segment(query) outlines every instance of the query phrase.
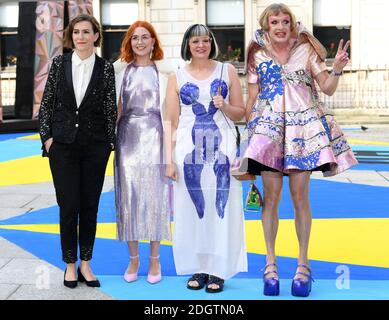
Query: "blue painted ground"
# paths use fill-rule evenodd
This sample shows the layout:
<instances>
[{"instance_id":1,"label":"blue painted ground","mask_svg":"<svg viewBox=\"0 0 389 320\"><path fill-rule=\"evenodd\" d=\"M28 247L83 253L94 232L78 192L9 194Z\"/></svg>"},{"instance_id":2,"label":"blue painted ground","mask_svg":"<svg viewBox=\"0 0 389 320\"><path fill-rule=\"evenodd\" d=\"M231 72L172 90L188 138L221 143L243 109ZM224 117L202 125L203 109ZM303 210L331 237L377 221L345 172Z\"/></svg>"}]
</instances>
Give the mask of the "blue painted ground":
<instances>
[{"instance_id":1,"label":"blue painted ground","mask_svg":"<svg viewBox=\"0 0 389 320\"><path fill-rule=\"evenodd\" d=\"M389 205L388 188L364 185L311 179L310 196L313 214L313 218L318 219L347 218L389 218ZM58 207L54 206L25 214L24 215L1 221L0 225L21 224L29 224L58 223ZM99 207L98 222L116 222L115 209L113 205L114 201L114 192L108 192L102 194ZM287 177L285 177L285 186L279 211L280 213L280 219L294 219L294 212L290 195L287 185L288 185ZM261 219L260 212L247 212L246 210L245 215L246 220L257 220ZM243 186L243 194L246 195L249 183L244 181ZM256 183L260 190L262 190L262 183L260 179L257 179Z\"/></svg>"},{"instance_id":2,"label":"blue painted ground","mask_svg":"<svg viewBox=\"0 0 389 320\"><path fill-rule=\"evenodd\" d=\"M171 246L162 245L160 250L163 279L158 285L150 285L145 280L148 266L149 244L140 243L141 264L140 269L140 279L131 285L122 280L122 275L128 264L129 255L126 243L107 239L96 239L92 268L102 282L102 290L116 299L153 299L206 300L219 299L231 300L240 299L263 299L260 268L265 264L265 256L257 254L248 254L248 272L239 274L226 282L226 291L216 295L207 294L203 290L195 292L186 289L185 284L188 277L176 276ZM389 205L388 188L319 180L312 179L310 193L313 215L315 219L356 218L389 218ZM310 299L332 299L336 300L351 299L389 299L389 269L348 264L346 265L350 272L350 289L337 289L337 280L341 275L336 272L339 263L310 260L315 281ZM0 236L63 270L64 264L61 260L59 235L44 233L0 229ZM0 161L6 161L40 154L41 141L13 140L25 134L15 134L11 135L0 135ZM58 207L54 206L6 220L0 221L0 225L27 224L58 224ZM292 299L290 292L291 279L296 269L296 259L279 256L278 261L281 283L281 296L273 299ZM114 195L111 191L102 195L99 210L98 222L115 222ZM293 209L288 188L288 181L285 177L285 185L280 208L280 219L293 219ZM363 146L352 146L355 151L379 151L376 156L386 156L389 147ZM352 168L356 170L378 170L389 171L389 164L362 164ZM246 220L261 220L260 212L245 212ZM248 184L246 181L243 185L243 195L247 193ZM257 178L257 185L262 191L262 182Z\"/></svg>"},{"instance_id":3,"label":"blue painted ground","mask_svg":"<svg viewBox=\"0 0 389 320\"><path fill-rule=\"evenodd\" d=\"M0 134L0 142L3 141L15 139L22 137L28 136L37 133L31 132L33 133L18 133L4 134Z\"/></svg>"},{"instance_id":4,"label":"blue painted ground","mask_svg":"<svg viewBox=\"0 0 389 320\"><path fill-rule=\"evenodd\" d=\"M307 298L297 298L292 296L290 292L291 280L289 279L280 278L280 296L276 297L267 297L262 294L262 284L260 279L239 279L235 278L226 282L225 289L222 293L214 294L206 294L204 290L196 291L186 289L186 278L180 277L165 277L157 286L145 285L146 281L145 277L141 277L137 282L128 284L114 276L105 276L100 278L104 285L102 290L108 294L113 292L117 293L116 298L126 300L217 300L294 300L298 299L311 300L389 300L389 281L364 281L356 280L351 282L349 288L338 289L336 285L336 281L330 280L317 280L314 285L311 295Z\"/></svg>"},{"instance_id":5,"label":"blue painted ground","mask_svg":"<svg viewBox=\"0 0 389 320\"><path fill-rule=\"evenodd\" d=\"M41 142L38 140L17 140L17 144L14 139L21 137L30 135L34 133L19 133L15 134L0 134L0 152L0 162L23 158L26 157L40 155L41 153ZM375 156L360 156L357 154L356 158L360 161L360 164L354 167L353 170L379 170L383 171L387 170L389 163L389 146L353 145L352 145L352 149L358 153L359 151L383 151ZM376 163L368 163L373 160Z\"/></svg>"},{"instance_id":6,"label":"blue painted ground","mask_svg":"<svg viewBox=\"0 0 389 320\"><path fill-rule=\"evenodd\" d=\"M41 150L41 142L37 140L21 140L16 143L15 144L15 140L7 140L3 141L0 141L1 150L7 150L7 152L0 152L0 162L19 159L32 156L40 155L42 151Z\"/></svg>"},{"instance_id":7,"label":"blue painted ground","mask_svg":"<svg viewBox=\"0 0 389 320\"><path fill-rule=\"evenodd\" d=\"M60 268L64 268L64 264L61 260L60 243L59 235L35 232L8 230L0 230L0 235L13 243L30 252L40 258ZM126 243L115 240L97 238L95 245L92 266L95 273L101 275L112 275L121 276L128 265L129 257L128 248ZM389 269L349 264L342 264L347 266L350 270L351 280L389 280ZM336 279L340 276L335 270L340 264L324 261L310 260L311 266L314 271L314 278L319 279ZM238 274L236 278L260 278L263 272L259 269L265 264L265 257L262 255L248 253L248 272ZM168 245L161 245L160 255L162 268L164 276L176 276L173 259L172 248ZM291 278L294 274L296 266L296 259L285 257L278 257L279 273L282 278ZM140 275L147 275L148 265L148 253L149 245L146 243L139 243L140 252L144 253L141 257Z\"/></svg>"},{"instance_id":8,"label":"blue painted ground","mask_svg":"<svg viewBox=\"0 0 389 320\"><path fill-rule=\"evenodd\" d=\"M153 299L157 300L214 299L266 299L261 293L262 288L261 281L261 272L258 266L263 266L266 258L262 255L248 254L249 267L247 273L241 273L226 282L226 289L223 293L216 295L208 295L205 291L193 292L186 289L185 284L187 277L183 276L177 276L175 272L171 247L162 245L160 250L163 279L160 284L151 286L146 281L148 262L148 244L140 243L141 260L138 281L131 284L126 283L122 278L123 271L127 266L129 257L126 243L114 240L96 239L92 268L102 282L102 290L116 299ZM350 289L338 290L337 285L337 279L342 275L335 271L339 264L312 260L311 265L316 280L313 292L309 299L389 299L389 270L385 268L368 267L348 264L341 265L348 267L350 272ZM0 230L0 235L36 256L62 269L64 265L60 255L60 240L58 235L20 231ZM296 259L279 257L278 262L281 281L281 296L273 299L291 299L290 291L291 279L295 270Z\"/></svg>"}]
</instances>

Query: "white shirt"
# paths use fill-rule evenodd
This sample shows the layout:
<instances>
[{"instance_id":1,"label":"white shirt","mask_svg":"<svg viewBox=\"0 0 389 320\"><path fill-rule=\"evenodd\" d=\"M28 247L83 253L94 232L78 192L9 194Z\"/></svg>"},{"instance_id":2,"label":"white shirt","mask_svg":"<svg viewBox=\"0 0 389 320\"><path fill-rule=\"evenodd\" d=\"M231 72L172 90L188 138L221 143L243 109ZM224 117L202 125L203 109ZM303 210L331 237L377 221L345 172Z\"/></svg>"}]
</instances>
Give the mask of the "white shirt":
<instances>
[{"instance_id":1,"label":"white shirt","mask_svg":"<svg viewBox=\"0 0 389 320\"><path fill-rule=\"evenodd\" d=\"M72 71L73 87L76 99L77 107L79 107L84 97L86 90L91 79L92 74L95 61L95 52L89 57L83 60L82 61L74 50L72 57Z\"/></svg>"}]
</instances>

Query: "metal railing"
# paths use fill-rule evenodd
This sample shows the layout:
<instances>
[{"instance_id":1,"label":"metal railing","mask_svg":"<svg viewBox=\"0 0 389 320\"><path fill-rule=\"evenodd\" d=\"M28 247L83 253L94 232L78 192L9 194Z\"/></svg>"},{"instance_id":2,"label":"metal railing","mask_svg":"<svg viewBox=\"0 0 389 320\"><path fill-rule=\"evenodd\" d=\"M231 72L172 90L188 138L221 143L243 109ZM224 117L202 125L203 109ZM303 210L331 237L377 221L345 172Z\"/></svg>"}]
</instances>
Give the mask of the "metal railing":
<instances>
[{"instance_id":1,"label":"metal railing","mask_svg":"<svg viewBox=\"0 0 389 320\"><path fill-rule=\"evenodd\" d=\"M343 75L340 79L337 91L333 96L328 96L320 92L319 87L316 86L319 91L320 96L323 102L331 109L362 109L367 111L378 109L384 113L389 113L389 66L380 69L375 67L367 68L357 68L345 70ZM3 106L13 106L15 102L16 80L16 68L7 68L1 71L1 97ZM247 96L247 90L246 77L241 75L241 81L243 88L244 95Z\"/></svg>"},{"instance_id":2,"label":"metal railing","mask_svg":"<svg viewBox=\"0 0 389 320\"><path fill-rule=\"evenodd\" d=\"M328 107L335 110L338 109L359 109L367 111L372 110L378 110L389 114L389 66L382 68L380 68L374 67L346 69L342 77L340 78L337 90L333 96L328 96L320 92L319 93L322 100Z\"/></svg>"},{"instance_id":3,"label":"metal railing","mask_svg":"<svg viewBox=\"0 0 389 320\"><path fill-rule=\"evenodd\" d=\"M321 99L330 109L359 109L367 111L379 109L380 112L389 114L389 65L383 68L379 68L375 66L361 68L349 68L345 70L343 76L340 78L337 90L333 96L328 96L322 93L318 85L316 87L319 93ZM244 97L247 98L247 87L246 76L240 76L241 83L243 88Z\"/></svg>"}]
</instances>

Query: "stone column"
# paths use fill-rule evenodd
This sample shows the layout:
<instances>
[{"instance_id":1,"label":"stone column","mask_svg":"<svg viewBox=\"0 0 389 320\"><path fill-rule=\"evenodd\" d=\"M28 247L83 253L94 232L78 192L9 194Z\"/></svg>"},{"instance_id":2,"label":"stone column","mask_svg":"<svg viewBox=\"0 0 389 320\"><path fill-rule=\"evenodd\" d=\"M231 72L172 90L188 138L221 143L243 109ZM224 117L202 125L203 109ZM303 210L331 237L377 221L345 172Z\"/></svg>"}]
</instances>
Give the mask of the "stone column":
<instances>
[{"instance_id":1,"label":"stone column","mask_svg":"<svg viewBox=\"0 0 389 320\"><path fill-rule=\"evenodd\" d=\"M164 49L166 58L180 58L180 53L182 38L187 27L195 22L195 6L197 9L197 1L189 0L159 0L157 1L151 1L150 12L151 17L149 21L151 22L157 31Z\"/></svg>"}]
</instances>

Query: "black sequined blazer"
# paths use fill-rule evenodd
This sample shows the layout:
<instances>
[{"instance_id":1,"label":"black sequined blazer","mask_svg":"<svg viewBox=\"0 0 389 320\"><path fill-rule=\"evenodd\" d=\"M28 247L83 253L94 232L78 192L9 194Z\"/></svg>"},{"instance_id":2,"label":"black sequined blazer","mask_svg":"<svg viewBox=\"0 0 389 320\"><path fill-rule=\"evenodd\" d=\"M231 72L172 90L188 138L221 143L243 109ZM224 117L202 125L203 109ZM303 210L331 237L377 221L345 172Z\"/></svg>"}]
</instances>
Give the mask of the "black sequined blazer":
<instances>
[{"instance_id":1,"label":"black sequined blazer","mask_svg":"<svg viewBox=\"0 0 389 320\"><path fill-rule=\"evenodd\" d=\"M54 141L68 144L73 143L76 139L81 143L87 143L90 141L105 141L111 143L113 147L115 143L115 129L117 113L114 69L111 63L97 56L97 54L91 78L83 99L78 109L73 88L72 75L72 52L55 57L51 66L44 91L39 113L39 130L42 143L43 156L47 156L44 144L48 139L52 137Z\"/></svg>"}]
</instances>

